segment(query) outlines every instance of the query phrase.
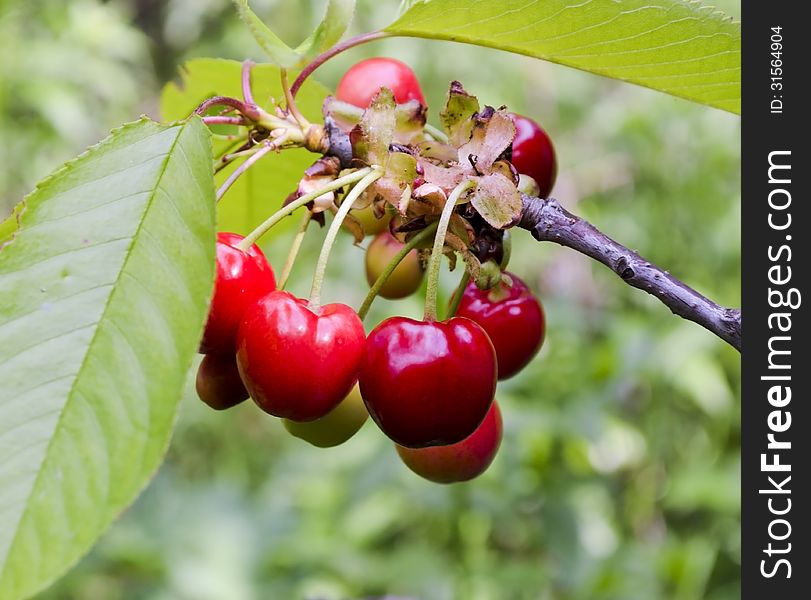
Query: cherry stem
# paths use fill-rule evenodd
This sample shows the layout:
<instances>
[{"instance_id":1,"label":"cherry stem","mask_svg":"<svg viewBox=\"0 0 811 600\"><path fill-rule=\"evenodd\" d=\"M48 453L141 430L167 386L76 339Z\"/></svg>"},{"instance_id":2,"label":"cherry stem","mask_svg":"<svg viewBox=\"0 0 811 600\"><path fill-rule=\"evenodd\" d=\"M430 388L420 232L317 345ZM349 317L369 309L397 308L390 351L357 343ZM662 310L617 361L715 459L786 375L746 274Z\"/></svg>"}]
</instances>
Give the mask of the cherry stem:
<instances>
[{"instance_id":1,"label":"cherry stem","mask_svg":"<svg viewBox=\"0 0 811 600\"><path fill-rule=\"evenodd\" d=\"M499 264L502 271L506 270L510 260L512 252L512 238L511 234L509 230L504 230L502 240L502 259Z\"/></svg>"},{"instance_id":2,"label":"cherry stem","mask_svg":"<svg viewBox=\"0 0 811 600\"><path fill-rule=\"evenodd\" d=\"M235 98L223 96L215 96L204 101L195 109L194 114L203 115L205 111L214 106L225 106L238 111L244 115L249 106L246 103Z\"/></svg>"},{"instance_id":3,"label":"cherry stem","mask_svg":"<svg viewBox=\"0 0 811 600\"><path fill-rule=\"evenodd\" d=\"M347 175L337 179L322 187L300 197L286 205L272 215L255 229L239 243L238 247L243 250L247 250L265 233L284 218L299 208L313 201L323 194L340 188L360 180L372 171L372 167L367 167L353 172Z\"/></svg>"},{"instance_id":4,"label":"cherry stem","mask_svg":"<svg viewBox=\"0 0 811 600\"><path fill-rule=\"evenodd\" d=\"M256 105L252 94L251 81L251 72L254 65L253 61L249 60L246 60L242 62L241 78L243 98L246 104L252 105Z\"/></svg>"},{"instance_id":5,"label":"cherry stem","mask_svg":"<svg viewBox=\"0 0 811 600\"><path fill-rule=\"evenodd\" d=\"M216 173L228 166L236 159L250 156L262 149L263 145L261 144L248 145L250 142L245 141L243 137L244 144L236 148L232 147L232 151L223 153L214 163Z\"/></svg>"},{"instance_id":6,"label":"cherry stem","mask_svg":"<svg viewBox=\"0 0 811 600\"><path fill-rule=\"evenodd\" d=\"M368 187L383 175L384 171L379 167L370 167L368 172L364 176L352 189L346 196L336 214L325 237L315 270L309 301L310 308L315 312L321 307L320 294L323 283L329 256L342 224L354 203Z\"/></svg>"},{"instance_id":7,"label":"cherry stem","mask_svg":"<svg viewBox=\"0 0 811 600\"><path fill-rule=\"evenodd\" d=\"M444 132L438 128L428 123L424 124L424 131L427 133L437 141L447 144L449 140L448 136Z\"/></svg>"},{"instance_id":8,"label":"cherry stem","mask_svg":"<svg viewBox=\"0 0 811 600\"><path fill-rule=\"evenodd\" d=\"M439 275L441 267L444 243L451 217L461 195L470 189L475 185L475 181L467 179L461 182L453 189L443 208L435 237L428 269L424 317L425 321L437 321Z\"/></svg>"},{"instance_id":9,"label":"cherry stem","mask_svg":"<svg viewBox=\"0 0 811 600\"><path fill-rule=\"evenodd\" d=\"M249 124L241 117L218 115L214 115L210 116L206 116L202 118L203 122L207 125L226 125L245 126Z\"/></svg>"},{"instance_id":10,"label":"cherry stem","mask_svg":"<svg viewBox=\"0 0 811 600\"><path fill-rule=\"evenodd\" d=\"M264 156L270 152L280 147L286 139L285 134L271 142L264 143L261 148L257 150L230 175L218 190L216 196L216 201L219 202L225 194L241 175L249 169Z\"/></svg>"},{"instance_id":11,"label":"cherry stem","mask_svg":"<svg viewBox=\"0 0 811 600\"><path fill-rule=\"evenodd\" d=\"M392 34L380 31L375 31L356 36L348 39L334 46L315 58L300 72L290 89L290 94L294 98L305 81L316 69L328 60L346 50L370 41L388 37Z\"/></svg>"},{"instance_id":12,"label":"cherry stem","mask_svg":"<svg viewBox=\"0 0 811 600\"><path fill-rule=\"evenodd\" d=\"M421 244L433 235L437 228L439 222L434 222L415 235L399 250L373 284L358 311L359 317L363 320L366 316L373 302L388 279L400 263L408 254L412 250Z\"/></svg>"},{"instance_id":13,"label":"cherry stem","mask_svg":"<svg viewBox=\"0 0 811 600\"><path fill-rule=\"evenodd\" d=\"M288 83L287 70L285 69L280 69L281 83L284 93L287 107L287 111L291 114L303 131L306 131L310 125L309 121L302 115L297 106L294 98L291 93L290 87Z\"/></svg>"},{"instance_id":14,"label":"cherry stem","mask_svg":"<svg viewBox=\"0 0 811 600\"><path fill-rule=\"evenodd\" d=\"M211 138L219 141L232 142L246 141L246 135L232 134L220 134L213 132L211 134Z\"/></svg>"},{"instance_id":15,"label":"cherry stem","mask_svg":"<svg viewBox=\"0 0 811 600\"><path fill-rule=\"evenodd\" d=\"M471 274L469 269L466 267L452 298L446 318L450 318L456 315L464 293L471 278Z\"/></svg>"},{"instance_id":16,"label":"cherry stem","mask_svg":"<svg viewBox=\"0 0 811 600\"><path fill-rule=\"evenodd\" d=\"M304 212L287 257L277 285L278 289L283 290L288 280L304 239L310 221L312 217L312 213L309 209Z\"/></svg>"},{"instance_id":17,"label":"cherry stem","mask_svg":"<svg viewBox=\"0 0 811 600\"><path fill-rule=\"evenodd\" d=\"M270 131L277 128L282 128L289 129L291 122L273 115L264 110L256 104L242 101L235 98L223 96L215 96L204 101L194 110L193 114L202 115L210 108L216 106L224 106L237 111L241 114L243 118ZM202 118L206 123L208 118L221 118L225 115L215 115ZM238 124L248 125L248 122L235 123ZM238 117L228 117L231 118L240 118Z\"/></svg>"}]
</instances>

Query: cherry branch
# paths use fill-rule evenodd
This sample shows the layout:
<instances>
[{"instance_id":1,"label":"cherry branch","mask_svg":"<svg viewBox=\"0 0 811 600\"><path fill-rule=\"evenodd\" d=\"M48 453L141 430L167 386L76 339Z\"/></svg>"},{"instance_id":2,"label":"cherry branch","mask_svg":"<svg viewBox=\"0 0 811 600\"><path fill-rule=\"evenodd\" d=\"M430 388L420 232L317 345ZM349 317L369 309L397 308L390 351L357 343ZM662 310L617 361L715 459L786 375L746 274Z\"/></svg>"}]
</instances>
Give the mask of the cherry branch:
<instances>
[{"instance_id":1,"label":"cherry branch","mask_svg":"<svg viewBox=\"0 0 811 600\"><path fill-rule=\"evenodd\" d=\"M586 221L566 210L554 198L544 199L523 195L523 216L518 226L531 232L538 241L550 241L571 248L600 262L612 270L626 283L656 297L676 315L699 324L740 351L741 347L741 310L720 306L629 249L608 237Z\"/></svg>"}]
</instances>

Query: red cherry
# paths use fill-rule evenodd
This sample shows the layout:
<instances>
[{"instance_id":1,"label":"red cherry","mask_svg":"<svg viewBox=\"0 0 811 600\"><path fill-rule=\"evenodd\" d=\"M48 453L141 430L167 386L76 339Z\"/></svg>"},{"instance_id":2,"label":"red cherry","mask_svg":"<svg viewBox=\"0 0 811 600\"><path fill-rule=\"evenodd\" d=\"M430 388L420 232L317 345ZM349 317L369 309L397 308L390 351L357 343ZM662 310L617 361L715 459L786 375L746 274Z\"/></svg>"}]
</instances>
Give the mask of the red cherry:
<instances>
[{"instance_id":1,"label":"red cherry","mask_svg":"<svg viewBox=\"0 0 811 600\"><path fill-rule=\"evenodd\" d=\"M449 445L424 448L408 448L396 445L396 449L403 462L414 472L424 478L437 483L450 483L468 481L483 473L489 466L497 453L502 437L502 417L497 403L494 399L485 418L472 434L460 442Z\"/></svg>"},{"instance_id":2,"label":"red cherry","mask_svg":"<svg viewBox=\"0 0 811 600\"><path fill-rule=\"evenodd\" d=\"M205 355L199 366L196 378L196 391L201 400L211 407L217 410L222 410L230 408L240 403L249 397L238 371L234 355Z\"/></svg>"},{"instance_id":3,"label":"red cherry","mask_svg":"<svg viewBox=\"0 0 811 600\"><path fill-rule=\"evenodd\" d=\"M275 276L264 255L257 245L253 245L246 251L239 249L238 244L245 238L235 233L218 233L216 247L217 262L215 287L207 322L200 346L200 352L207 353L233 354L235 350L235 341L237 329L247 308L259 298L276 288Z\"/></svg>"},{"instance_id":4,"label":"red cherry","mask_svg":"<svg viewBox=\"0 0 811 600\"><path fill-rule=\"evenodd\" d=\"M417 290L422 282L424 270L416 250L411 250L396 267L379 291L380 296L389 299L399 299L409 296ZM398 252L403 248L404 244L388 232L384 231L378 234L368 246L365 257L365 269L367 281L371 288Z\"/></svg>"},{"instance_id":5,"label":"red cherry","mask_svg":"<svg viewBox=\"0 0 811 600\"><path fill-rule=\"evenodd\" d=\"M470 435L482 421L489 408L495 393L497 372L495 354L492 344L483 329L469 319L453 318L443 322L418 321L403 317L393 317L384 321L370 333L360 371L360 390L370 414L384 433L398 444L409 447L422 447L456 443Z\"/></svg>"},{"instance_id":6,"label":"red cherry","mask_svg":"<svg viewBox=\"0 0 811 600\"><path fill-rule=\"evenodd\" d=\"M349 306L342 304L327 304L314 312L306 300L297 298L288 292L274 291L258 300L246 313L237 333L237 362L240 374L251 396L263 410L273 415L296 421L311 421L326 415L348 395L356 381L365 343L365 332L359 317Z\"/></svg>"},{"instance_id":7,"label":"red cherry","mask_svg":"<svg viewBox=\"0 0 811 600\"><path fill-rule=\"evenodd\" d=\"M457 311L456 315L473 320L486 331L495 348L498 361L498 371L499 379L506 379L516 374L536 355L543 343L545 334L545 315L540 301L519 277L508 273L513 285L501 283L490 290L480 290L472 281L466 288Z\"/></svg>"},{"instance_id":8,"label":"red cherry","mask_svg":"<svg viewBox=\"0 0 811 600\"><path fill-rule=\"evenodd\" d=\"M543 198L547 198L554 185L557 173L557 163L556 154L552 143L546 131L535 121L526 117L516 114L511 114L516 130L516 136L513 142L511 162L519 173L527 175L535 179L540 189L539 196Z\"/></svg>"},{"instance_id":9,"label":"red cherry","mask_svg":"<svg viewBox=\"0 0 811 600\"><path fill-rule=\"evenodd\" d=\"M336 89L336 98L340 100L362 108L367 108L381 87L385 87L391 90L397 103L401 104L415 99L425 106L425 100L421 91L419 83L414 73L409 66L397 60L383 57L377 57L364 60L354 65L343 75Z\"/></svg>"}]
</instances>

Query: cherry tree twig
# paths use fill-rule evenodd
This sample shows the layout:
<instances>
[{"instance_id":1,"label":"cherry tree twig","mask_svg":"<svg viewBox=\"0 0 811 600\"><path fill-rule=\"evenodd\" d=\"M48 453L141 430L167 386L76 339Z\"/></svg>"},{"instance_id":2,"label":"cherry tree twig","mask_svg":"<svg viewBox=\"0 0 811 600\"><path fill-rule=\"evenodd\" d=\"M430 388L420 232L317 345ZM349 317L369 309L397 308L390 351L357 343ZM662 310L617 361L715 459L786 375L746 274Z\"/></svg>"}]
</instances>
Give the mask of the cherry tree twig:
<instances>
[{"instance_id":1,"label":"cherry tree twig","mask_svg":"<svg viewBox=\"0 0 811 600\"><path fill-rule=\"evenodd\" d=\"M575 250L600 262L616 273L624 282L656 297L676 315L699 324L740 351L741 347L741 310L720 306L631 250L608 237L586 221L566 210L554 198L544 199L523 195L523 215L518 226L529 231L538 241L550 241Z\"/></svg>"}]
</instances>

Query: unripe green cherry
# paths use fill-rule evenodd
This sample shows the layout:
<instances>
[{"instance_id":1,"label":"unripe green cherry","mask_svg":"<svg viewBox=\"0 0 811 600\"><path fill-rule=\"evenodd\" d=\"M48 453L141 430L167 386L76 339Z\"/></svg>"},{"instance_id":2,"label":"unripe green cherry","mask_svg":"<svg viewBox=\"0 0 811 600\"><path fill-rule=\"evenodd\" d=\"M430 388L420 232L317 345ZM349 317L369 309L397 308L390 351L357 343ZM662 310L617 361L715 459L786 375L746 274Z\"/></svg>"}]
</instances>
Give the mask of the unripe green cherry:
<instances>
[{"instance_id":1,"label":"unripe green cherry","mask_svg":"<svg viewBox=\"0 0 811 600\"><path fill-rule=\"evenodd\" d=\"M356 384L344 400L334 409L322 418L313 421L299 422L282 419L283 425L291 435L308 442L316 447L325 448L337 446L345 442L358 432L368 417L368 413Z\"/></svg>"},{"instance_id":2,"label":"unripe green cherry","mask_svg":"<svg viewBox=\"0 0 811 600\"><path fill-rule=\"evenodd\" d=\"M371 203L369 206L361 209L354 209L350 211L350 215L357 219L361 226L365 235L370 236L376 235L386 230L391 219L391 214L387 212L382 215L379 219L376 215L374 207Z\"/></svg>"},{"instance_id":3,"label":"unripe green cherry","mask_svg":"<svg viewBox=\"0 0 811 600\"><path fill-rule=\"evenodd\" d=\"M388 299L397 299L406 297L415 292L422 282L424 270L416 250L411 250L396 267L380 290L379 295ZM370 244L366 252L365 263L367 281L371 287L385 270L397 253L403 248L404 244L394 237L387 230L378 234Z\"/></svg>"}]
</instances>

